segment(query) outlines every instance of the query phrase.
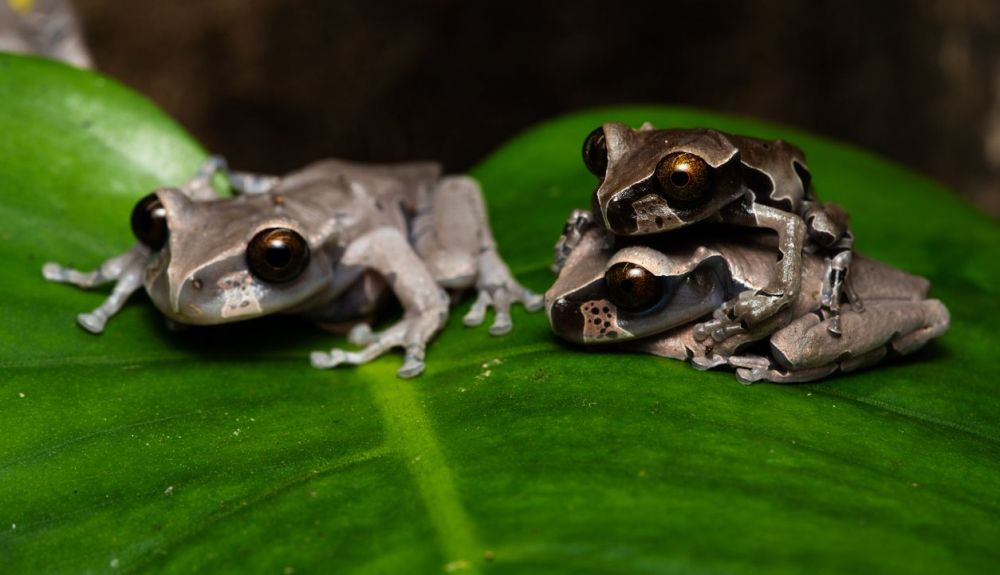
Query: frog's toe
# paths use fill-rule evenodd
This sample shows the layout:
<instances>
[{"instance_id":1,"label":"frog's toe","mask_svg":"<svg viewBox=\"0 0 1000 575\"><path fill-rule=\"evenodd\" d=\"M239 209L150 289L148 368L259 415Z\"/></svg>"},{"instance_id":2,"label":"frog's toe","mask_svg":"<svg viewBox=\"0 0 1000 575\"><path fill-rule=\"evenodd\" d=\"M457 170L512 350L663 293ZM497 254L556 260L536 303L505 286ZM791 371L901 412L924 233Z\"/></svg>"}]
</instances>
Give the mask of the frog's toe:
<instances>
[{"instance_id":1,"label":"frog's toe","mask_svg":"<svg viewBox=\"0 0 1000 575\"><path fill-rule=\"evenodd\" d=\"M508 333L512 330L512 322L510 314L508 310L497 310L493 323L488 330L491 335L496 336L504 335Z\"/></svg>"},{"instance_id":2,"label":"frog's toe","mask_svg":"<svg viewBox=\"0 0 1000 575\"><path fill-rule=\"evenodd\" d=\"M407 379L415 377L421 374L425 368L425 362L418 359L407 357L402 367L397 370L397 375L401 378Z\"/></svg>"},{"instance_id":3,"label":"frog's toe","mask_svg":"<svg viewBox=\"0 0 1000 575\"><path fill-rule=\"evenodd\" d=\"M368 345L376 341L377 336L368 323L360 323L351 328L351 329L347 335L348 342L357 346L363 346Z\"/></svg>"},{"instance_id":4,"label":"frog's toe","mask_svg":"<svg viewBox=\"0 0 1000 575\"><path fill-rule=\"evenodd\" d=\"M484 321L487 309L491 302L491 299L488 293L484 291L480 291L476 300L463 318L463 322L465 326L473 327L481 325Z\"/></svg>"},{"instance_id":5,"label":"frog's toe","mask_svg":"<svg viewBox=\"0 0 1000 575\"><path fill-rule=\"evenodd\" d=\"M42 268L42 274L45 280L56 282L60 282L65 281L67 273L64 267L56 262L46 262Z\"/></svg>"},{"instance_id":6,"label":"frog's toe","mask_svg":"<svg viewBox=\"0 0 1000 575\"><path fill-rule=\"evenodd\" d=\"M93 334L99 334L103 332L107 321L106 317L97 313L82 313L77 316L78 324L87 331Z\"/></svg>"},{"instance_id":7,"label":"frog's toe","mask_svg":"<svg viewBox=\"0 0 1000 575\"><path fill-rule=\"evenodd\" d=\"M527 289L524 289L521 301L527 311L531 312L535 312L541 309L544 304L544 299L543 295L535 293Z\"/></svg>"},{"instance_id":8,"label":"frog's toe","mask_svg":"<svg viewBox=\"0 0 1000 575\"><path fill-rule=\"evenodd\" d=\"M343 363L347 360L347 353L339 349L334 349L329 352L315 351L310 354L310 362L313 367L319 369L326 369L333 368Z\"/></svg>"}]
</instances>

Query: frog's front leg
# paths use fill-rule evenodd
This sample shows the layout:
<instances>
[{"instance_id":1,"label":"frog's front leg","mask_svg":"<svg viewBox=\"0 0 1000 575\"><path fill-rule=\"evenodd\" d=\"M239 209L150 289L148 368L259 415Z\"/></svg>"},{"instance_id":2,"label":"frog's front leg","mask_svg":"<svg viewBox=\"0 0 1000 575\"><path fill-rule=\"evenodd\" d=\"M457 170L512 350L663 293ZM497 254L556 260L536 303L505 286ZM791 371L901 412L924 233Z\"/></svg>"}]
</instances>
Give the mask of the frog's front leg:
<instances>
[{"instance_id":1,"label":"frog's front leg","mask_svg":"<svg viewBox=\"0 0 1000 575\"><path fill-rule=\"evenodd\" d=\"M413 222L413 241L417 251L426 262L436 280L446 288L459 289L475 286L478 292L477 298L463 320L466 326L477 326L483 322L488 308L492 306L495 311L494 321L488 332L493 335L508 333L512 327L510 312L511 305L520 301L530 312L542 308L543 298L527 289L517 282L500 256L490 228L480 187L474 179L463 176L449 176L440 180L418 204L418 213Z\"/></svg>"},{"instance_id":2,"label":"frog's front leg","mask_svg":"<svg viewBox=\"0 0 1000 575\"><path fill-rule=\"evenodd\" d=\"M797 297L801 281L802 249L806 231L804 222L799 216L782 210L751 202L746 202L725 210L720 215L723 222L771 229L777 233L780 256L777 269L777 284L771 288L742 293L738 297L725 302L713 319L698 325L695 331L695 337L699 342L711 337L716 341L723 341L732 336L754 331L764 321L773 317Z\"/></svg>"},{"instance_id":3,"label":"frog's front leg","mask_svg":"<svg viewBox=\"0 0 1000 575\"><path fill-rule=\"evenodd\" d=\"M573 251L580 242L588 229L596 225L592 210L574 209L567 218L563 231L556 244L553 263L550 268L552 272L558 274Z\"/></svg>"},{"instance_id":4,"label":"frog's front leg","mask_svg":"<svg viewBox=\"0 0 1000 575\"><path fill-rule=\"evenodd\" d=\"M830 333L837 336L842 335L840 316L840 302L845 297L855 311L863 311L863 304L851 288L850 277L850 268L853 257L853 235L848 226L849 218L847 212L837 204L809 201L804 204L802 214L807 227L807 235L813 243L812 248L821 250L827 253L827 267L821 293L821 305L831 312L832 316L828 326Z\"/></svg>"},{"instance_id":5,"label":"frog's front leg","mask_svg":"<svg viewBox=\"0 0 1000 575\"><path fill-rule=\"evenodd\" d=\"M102 333L108 319L120 311L126 300L142 286L143 273L150 254L150 249L140 243L124 253L105 261L96 270L84 272L52 262L45 263L42 270L44 278L52 282L67 283L87 289L115 281L115 285L110 295L99 307L88 313L82 313L77 316L78 323L89 332L96 334Z\"/></svg>"},{"instance_id":6,"label":"frog's front leg","mask_svg":"<svg viewBox=\"0 0 1000 575\"><path fill-rule=\"evenodd\" d=\"M254 195L268 193L280 182L281 178L277 176L235 171L230 170L227 162L222 155L213 155L202 165L197 173L182 189L190 197L197 199L213 199L217 196L211 186L211 180L216 173L222 173L236 195Z\"/></svg>"},{"instance_id":7,"label":"frog's front leg","mask_svg":"<svg viewBox=\"0 0 1000 575\"><path fill-rule=\"evenodd\" d=\"M369 342L361 351L352 352L336 349L326 352L313 352L310 357L313 366L319 368L331 368L341 364L364 364L395 347L403 347L406 353L404 364L396 373L401 377L408 378L419 374L425 369L424 356L427 343L444 325L448 316L449 299L446 292L439 286L427 267L410 245L403 233L394 228L380 226L350 243L339 263L345 265L373 269L386 279L404 309L403 319L383 332L364 338Z\"/></svg>"}]
</instances>

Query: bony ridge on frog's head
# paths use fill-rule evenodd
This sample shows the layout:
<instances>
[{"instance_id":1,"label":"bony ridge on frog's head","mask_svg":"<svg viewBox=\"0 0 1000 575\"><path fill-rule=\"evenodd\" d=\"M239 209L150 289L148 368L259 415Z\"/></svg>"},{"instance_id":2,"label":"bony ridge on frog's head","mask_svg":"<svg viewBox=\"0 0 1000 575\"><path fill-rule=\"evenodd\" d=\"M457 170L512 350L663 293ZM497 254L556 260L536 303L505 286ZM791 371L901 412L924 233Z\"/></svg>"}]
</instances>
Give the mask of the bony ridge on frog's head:
<instances>
[{"instance_id":1,"label":"bony ridge on frog's head","mask_svg":"<svg viewBox=\"0 0 1000 575\"><path fill-rule=\"evenodd\" d=\"M137 239L151 250L153 260L146 269L144 283L153 302L160 311L170 318L187 324L208 325L248 319L289 309L306 301L329 284L332 268L322 251L316 252L291 218L261 208L254 204L270 202L266 197L195 202L176 188L161 188L139 201L133 210L132 229Z\"/></svg>"},{"instance_id":2,"label":"bony ridge on frog's head","mask_svg":"<svg viewBox=\"0 0 1000 575\"><path fill-rule=\"evenodd\" d=\"M657 130L647 123L635 131L623 123L607 123L591 132L585 140L583 148L584 161L589 170L602 180L593 197L594 211L609 231L619 235L639 235L672 230L705 219L746 193L740 173L740 155L738 147L723 133L708 129L679 129Z\"/></svg>"}]
</instances>

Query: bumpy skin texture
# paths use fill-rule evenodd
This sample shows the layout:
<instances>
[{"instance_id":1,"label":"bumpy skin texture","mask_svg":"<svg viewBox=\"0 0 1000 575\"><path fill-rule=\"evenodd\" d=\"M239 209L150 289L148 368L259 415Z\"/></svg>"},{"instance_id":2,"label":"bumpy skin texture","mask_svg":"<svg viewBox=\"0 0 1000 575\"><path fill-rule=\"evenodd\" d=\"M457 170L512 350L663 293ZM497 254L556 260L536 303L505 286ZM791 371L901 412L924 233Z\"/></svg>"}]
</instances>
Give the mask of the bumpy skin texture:
<instances>
[{"instance_id":1,"label":"bumpy skin texture","mask_svg":"<svg viewBox=\"0 0 1000 575\"><path fill-rule=\"evenodd\" d=\"M636 131L621 123L609 123L594 131L585 144L585 163L602 180L592 196L593 218L611 234L630 237L666 233L711 221L772 230L777 236L776 251L780 254L772 284L728 301L717 316L697 328L696 337L701 340L711 338L720 342L732 336L752 331L792 303L798 295L803 252L819 252L837 260L838 268L831 269L824 306L833 313L827 326L833 334L839 334L839 305L843 291L843 278L849 269L853 239L848 229L846 212L834 205L817 201L802 151L789 143L728 134L710 129L655 129L648 123Z\"/></svg>"},{"instance_id":2,"label":"bumpy skin texture","mask_svg":"<svg viewBox=\"0 0 1000 575\"><path fill-rule=\"evenodd\" d=\"M315 351L309 359L316 368L365 363L398 346L407 354L398 375L409 378L423 372L425 346L448 320L450 293L472 288L479 294L464 323L481 325L490 306L496 311L489 333L499 336L511 330L510 307L518 301L530 310L541 309L542 299L517 283L500 257L490 229L478 183L465 176L441 176L437 164L365 165L335 160L322 161L283 177L230 172L221 158L215 156L182 188L162 188L136 206L137 214L152 204L167 236L139 232L140 243L91 272L81 272L49 262L43 268L44 278L88 288L115 281L111 296L98 308L77 318L82 328L98 334L131 294L143 286L156 306L172 324L210 325L250 319L274 313L301 314L324 324L349 325L349 341L364 347L358 351ZM405 310L401 321L382 332L372 332L368 323L389 290ZM238 196L218 199L209 182L221 170ZM139 229L152 224L140 218ZM279 229L278 240L268 234Z\"/></svg>"},{"instance_id":3,"label":"bumpy skin texture","mask_svg":"<svg viewBox=\"0 0 1000 575\"><path fill-rule=\"evenodd\" d=\"M739 301L741 295L765 288L774 282L773 236L750 230L737 231L721 226L652 238L639 243L620 242L616 247L598 227L593 226L582 232L576 245L569 253L555 283L546 293L546 311L552 329L558 336L580 345L615 345L628 349L688 361L701 370L723 365L735 368L738 379L746 384L758 381L789 382L808 381L869 366L890 355L911 353L948 329L949 313L941 301L926 298L930 282L859 255L854 261L850 287L867 303L863 311L849 309L840 314L842 334L834 334L828 329L832 314L822 306L821 291L831 264L807 253L799 269L801 290L791 303L762 323L720 340L696 337L704 318L722 316L720 302ZM622 265L644 269L653 285L651 303L640 309L623 305L612 270ZM750 344L766 340L767 346L754 345L749 353Z\"/></svg>"},{"instance_id":4,"label":"bumpy skin texture","mask_svg":"<svg viewBox=\"0 0 1000 575\"><path fill-rule=\"evenodd\" d=\"M84 42L80 26L70 0L3 0L0 4L0 51L34 54L60 60L81 68L92 68L92 59Z\"/></svg>"}]
</instances>

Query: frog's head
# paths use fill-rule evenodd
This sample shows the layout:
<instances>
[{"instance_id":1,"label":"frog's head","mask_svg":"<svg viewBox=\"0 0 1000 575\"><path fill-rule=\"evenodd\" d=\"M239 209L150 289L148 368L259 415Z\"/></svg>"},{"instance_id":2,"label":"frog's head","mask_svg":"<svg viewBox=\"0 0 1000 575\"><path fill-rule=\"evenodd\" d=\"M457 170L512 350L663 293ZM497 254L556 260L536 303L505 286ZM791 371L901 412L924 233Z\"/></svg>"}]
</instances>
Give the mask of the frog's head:
<instances>
[{"instance_id":1,"label":"frog's head","mask_svg":"<svg viewBox=\"0 0 1000 575\"><path fill-rule=\"evenodd\" d=\"M252 318L289 309L305 302L328 284L332 268L323 252L315 248L293 219L267 206L273 201L267 196L249 196L196 203L176 189L162 188L140 200L134 209L131 220L133 232L153 253L144 275L146 289L157 308L171 319L188 324L216 324Z\"/></svg>"},{"instance_id":2,"label":"frog's head","mask_svg":"<svg viewBox=\"0 0 1000 575\"><path fill-rule=\"evenodd\" d=\"M726 135L710 129L683 129L655 130L648 123L636 131L621 123L607 123L590 133L585 140L583 148L584 161L589 170L602 180L593 197L593 208L609 231L619 235L640 235L676 229L707 218L745 193L740 171L739 150Z\"/></svg>"},{"instance_id":3,"label":"frog's head","mask_svg":"<svg viewBox=\"0 0 1000 575\"><path fill-rule=\"evenodd\" d=\"M669 254L647 246L634 245L615 251L604 247L598 232L587 235L570 255L556 282L545 294L546 311L552 329L561 338L580 344L615 343L659 334L694 321L710 313L721 305L727 296L727 286L731 284L729 268L723 256L711 249L691 246L675 249Z\"/></svg>"}]
</instances>

